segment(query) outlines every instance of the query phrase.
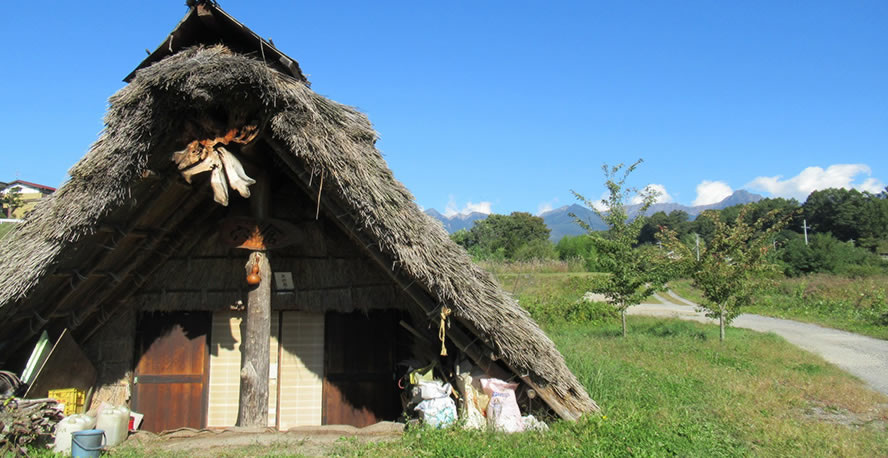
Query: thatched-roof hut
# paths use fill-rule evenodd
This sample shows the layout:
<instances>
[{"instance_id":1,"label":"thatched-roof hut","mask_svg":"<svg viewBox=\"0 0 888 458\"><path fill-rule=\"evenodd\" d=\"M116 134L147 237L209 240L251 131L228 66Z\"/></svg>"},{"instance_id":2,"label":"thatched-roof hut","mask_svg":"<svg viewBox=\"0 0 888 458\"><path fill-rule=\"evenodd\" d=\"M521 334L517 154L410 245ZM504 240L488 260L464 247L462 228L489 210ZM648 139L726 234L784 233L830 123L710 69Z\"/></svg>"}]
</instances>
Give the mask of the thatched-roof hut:
<instances>
[{"instance_id":1,"label":"thatched-roof hut","mask_svg":"<svg viewBox=\"0 0 888 458\"><path fill-rule=\"evenodd\" d=\"M313 93L296 63L214 5L198 2L161 46L126 79L130 83L111 98L104 131L89 153L70 170L71 178L6 239L0 249L0 364L18 364L39 331L69 329L100 372L96 400L131 401L134 409L156 418L164 411L170 421L150 423L155 430L176 426L226 426L238 411L238 378L257 357L239 353L238 341L250 342L250 323L243 329L242 318L264 286L270 311L265 318L270 423L281 427L308 422L361 424L398 415L400 408L391 375L394 362L437 340L442 309L452 311L444 331L452 359L462 355L484 369L523 381L560 417L572 419L597 408L553 344L521 308L447 236L440 224L423 214L375 148L376 134L364 114ZM275 274L252 289L243 279L263 262L262 275Z\"/></svg>"}]
</instances>

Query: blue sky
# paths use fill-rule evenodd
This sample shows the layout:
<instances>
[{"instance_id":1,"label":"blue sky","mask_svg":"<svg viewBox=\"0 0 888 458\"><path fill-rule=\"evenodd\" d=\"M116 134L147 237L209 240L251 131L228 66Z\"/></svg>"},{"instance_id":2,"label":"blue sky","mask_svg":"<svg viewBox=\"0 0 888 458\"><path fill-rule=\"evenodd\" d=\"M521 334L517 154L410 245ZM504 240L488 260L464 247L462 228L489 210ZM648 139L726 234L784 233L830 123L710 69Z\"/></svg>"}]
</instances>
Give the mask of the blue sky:
<instances>
[{"instance_id":1,"label":"blue sky","mask_svg":"<svg viewBox=\"0 0 888 458\"><path fill-rule=\"evenodd\" d=\"M767 196L804 198L810 190L839 186L881 190L888 180L888 1L788 2L557 2L486 1L480 2L319 2L222 0L220 6L301 63L316 92L366 112L381 135L380 148L397 177L413 192L420 206L446 211L533 212L572 203L571 188L596 199L604 191L600 165L645 160L631 181L635 186L656 185L665 191L663 198L685 204L707 203L741 187ZM142 2L8 2L0 19L0 135L0 181L20 179L58 186L100 133L108 97L123 86L121 79L167 36L185 13L184 0Z\"/></svg>"}]
</instances>

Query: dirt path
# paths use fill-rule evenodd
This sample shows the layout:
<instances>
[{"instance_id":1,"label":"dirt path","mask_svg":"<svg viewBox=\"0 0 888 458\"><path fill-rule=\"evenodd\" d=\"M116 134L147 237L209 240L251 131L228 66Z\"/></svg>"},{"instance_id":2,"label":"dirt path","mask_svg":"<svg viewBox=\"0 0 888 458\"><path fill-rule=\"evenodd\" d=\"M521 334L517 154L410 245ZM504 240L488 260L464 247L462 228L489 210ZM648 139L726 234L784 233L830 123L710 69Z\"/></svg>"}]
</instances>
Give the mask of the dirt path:
<instances>
[{"instance_id":1,"label":"dirt path","mask_svg":"<svg viewBox=\"0 0 888 458\"><path fill-rule=\"evenodd\" d=\"M167 454L200 457L214 457L222 455L235 456L324 456L341 452L343 438L358 443L398 440L404 432L404 424L389 422L382 422L362 428L344 425L306 426L292 428L287 431L278 431L272 428L227 428L223 430L197 430L184 428L159 434L141 431L131 435L117 450L131 448L138 454L142 453L146 455Z\"/></svg>"},{"instance_id":2,"label":"dirt path","mask_svg":"<svg viewBox=\"0 0 888 458\"><path fill-rule=\"evenodd\" d=\"M867 383L873 389L888 396L888 341L868 337L806 323L751 314L742 314L733 321L732 326L750 329L761 332L772 332L784 338L790 343L819 355L829 362L843 369ZM695 305L670 291L665 295L661 295L657 298L664 304L642 304L628 309L628 314L673 317L707 323L717 322L705 317L703 313L697 311Z\"/></svg>"}]
</instances>

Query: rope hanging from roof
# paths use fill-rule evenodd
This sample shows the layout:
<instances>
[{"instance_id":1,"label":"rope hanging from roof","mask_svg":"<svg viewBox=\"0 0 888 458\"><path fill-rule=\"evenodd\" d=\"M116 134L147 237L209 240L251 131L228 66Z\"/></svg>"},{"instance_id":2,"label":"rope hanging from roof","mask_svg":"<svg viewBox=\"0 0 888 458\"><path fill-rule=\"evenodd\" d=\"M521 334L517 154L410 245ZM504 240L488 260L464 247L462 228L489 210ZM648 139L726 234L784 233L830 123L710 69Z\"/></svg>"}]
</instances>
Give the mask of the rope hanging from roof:
<instances>
[{"instance_id":1,"label":"rope hanging from roof","mask_svg":"<svg viewBox=\"0 0 888 458\"><path fill-rule=\"evenodd\" d=\"M449 325L448 317L451 313L451 309L445 305L441 307L440 317L439 338L441 341L441 356L448 356L445 344L446 334L446 329Z\"/></svg>"}]
</instances>

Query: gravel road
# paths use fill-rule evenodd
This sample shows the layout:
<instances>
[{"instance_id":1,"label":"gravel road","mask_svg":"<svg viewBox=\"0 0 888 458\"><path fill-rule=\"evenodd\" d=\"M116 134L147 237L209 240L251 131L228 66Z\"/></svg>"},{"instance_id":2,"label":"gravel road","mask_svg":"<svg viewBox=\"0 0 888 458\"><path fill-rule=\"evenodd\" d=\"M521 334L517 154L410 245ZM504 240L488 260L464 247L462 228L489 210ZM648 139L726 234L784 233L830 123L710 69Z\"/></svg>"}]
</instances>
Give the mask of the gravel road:
<instances>
[{"instance_id":1,"label":"gravel road","mask_svg":"<svg viewBox=\"0 0 888 458\"><path fill-rule=\"evenodd\" d=\"M789 342L801 348L819 355L829 362L843 369L862 380L875 390L888 396L888 341L805 323L750 314L739 315L730 326L745 328L761 332L772 332L784 338ZM708 323L718 323L697 310L693 304L670 291L665 295L655 296L664 304L642 304L628 308L628 314L672 317Z\"/></svg>"}]
</instances>

